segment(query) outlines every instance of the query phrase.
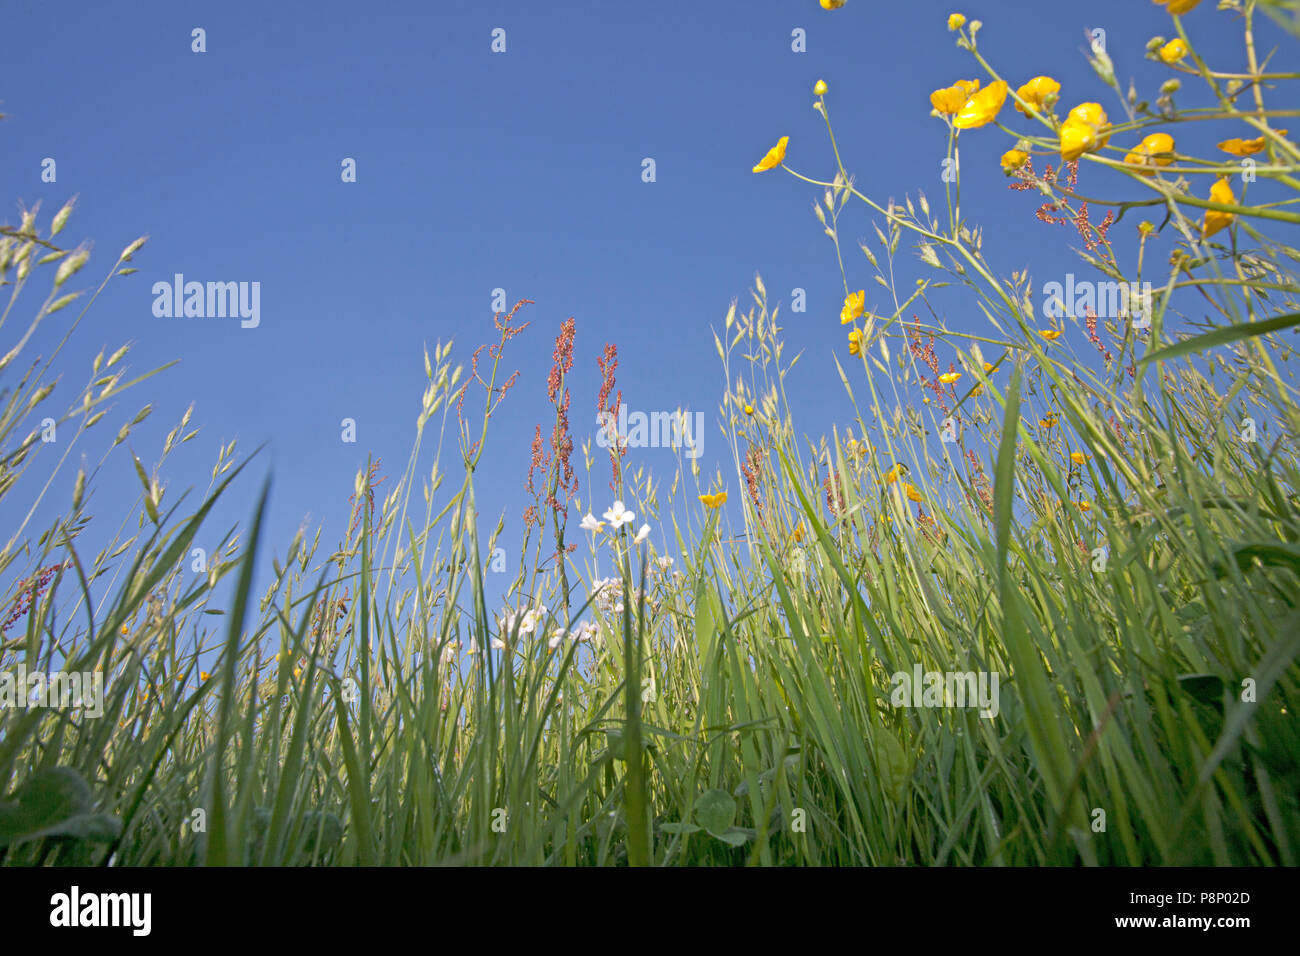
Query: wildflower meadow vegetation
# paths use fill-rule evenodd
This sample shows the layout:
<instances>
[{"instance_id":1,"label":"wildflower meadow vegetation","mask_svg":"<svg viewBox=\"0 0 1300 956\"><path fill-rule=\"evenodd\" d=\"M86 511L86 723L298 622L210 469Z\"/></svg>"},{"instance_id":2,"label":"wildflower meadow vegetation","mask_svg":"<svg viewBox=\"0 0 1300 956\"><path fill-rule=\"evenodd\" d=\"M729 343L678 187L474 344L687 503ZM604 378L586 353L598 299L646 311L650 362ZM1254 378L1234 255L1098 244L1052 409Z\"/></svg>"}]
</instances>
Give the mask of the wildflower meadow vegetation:
<instances>
[{"instance_id":1,"label":"wildflower meadow vegetation","mask_svg":"<svg viewBox=\"0 0 1300 956\"><path fill-rule=\"evenodd\" d=\"M780 138L764 157L734 157L735 175L809 193L843 277L841 313L801 319L838 325L845 337L833 361L844 388L831 433L809 437L794 423L785 383L804 346L760 278L711 335L726 383L707 433L725 435L727 467L708 470L689 452L699 433L681 414L630 423L680 451L670 474L628 465L616 343L603 348L598 394L569 389L582 316L544 330L527 298L496 314L487 342L429 347L408 462L366 461L357 474L344 540L267 541L263 458L228 444L197 489L167 492L168 456L198 428L186 412L153 462L136 458L137 499L89 504L100 463L82 467L56 521L38 527L33 517L84 432L115 427L125 397L143 406L121 424L109 458L131 457L130 431L149 415L150 373L128 375L126 347L75 370L29 350L33 329L62 323L66 343L97 299L80 288L96 260L61 241L73 207L0 229L0 510L0 573L9 584L0 617L0 862L7 865L1294 865L1300 857L1300 426L1291 358L1300 316L1300 161L1297 74L1273 71L1253 38L1264 17L1300 40L1293 11L1259 0L1166 0L1168 33L1129 50L1092 43L1093 85L1075 89L982 56L979 21L940 16L931 42L957 42L970 71L904 94L932 113L934 155L945 158L943 189L875 199L836 144L834 118L862 116L822 81L811 92L828 134L823 145ZM962 164L1003 169L1005 217L1032 217L1041 242L1078 246L1078 270L1069 277L1035 276L1032 248L1000 263L961 207ZM480 523L474 477L497 420L541 409L530 453L519 455L523 534ZM1238 29L1250 70L1224 73L1197 51L1198 33ZM554 346L546 384L519 378L513 358L523 329ZM1159 61L1170 77L1157 91L1123 86L1110 55ZM131 274L150 250L142 238L109 264L98 290ZM236 499L248 520L236 529L210 529L214 505ZM17 706L33 692L72 692L80 706ZM1183 140L1208 125L1221 134L1216 150L1184 150ZM487 575L503 554L516 570L502 596ZM89 527L109 527L104 548L82 546ZM960 333L936 293L963 304ZM599 435L576 428L601 414Z\"/></svg>"}]
</instances>

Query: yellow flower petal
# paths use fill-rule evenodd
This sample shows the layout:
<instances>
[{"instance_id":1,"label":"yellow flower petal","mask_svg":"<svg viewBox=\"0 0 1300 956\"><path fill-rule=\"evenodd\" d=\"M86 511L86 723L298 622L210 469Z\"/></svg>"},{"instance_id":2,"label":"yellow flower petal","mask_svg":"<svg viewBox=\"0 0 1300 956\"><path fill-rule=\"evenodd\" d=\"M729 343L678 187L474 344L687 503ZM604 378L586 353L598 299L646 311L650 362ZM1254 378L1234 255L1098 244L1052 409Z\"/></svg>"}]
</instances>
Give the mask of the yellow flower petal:
<instances>
[{"instance_id":1,"label":"yellow flower petal","mask_svg":"<svg viewBox=\"0 0 1300 956\"><path fill-rule=\"evenodd\" d=\"M925 500L917 488L913 485L909 483L904 483L904 491L907 498L914 502L920 503Z\"/></svg>"},{"instance_id":2,"label":"yellow flower petal","mask_svg":"<svg viewBox=\"0 0 1300 956\"><path fill-rule=\"evenodd\" d=\"M1109 129L1108 117L1100 104L1093 102L1081 104L1070 111L1060 130L1060 152L1063 160L1068 161L1078 159L1082 154L1105 146L1109 138L1105 131Z\"/></svg>"},{"instance_id":3,"label":"yellow flower petal","mask_svg":"<svg viewBox=\"0 0 1300 956\"><path fill-rule=\"evenodd\" d=\"M1223 151L1239 157L1243 157L1253 155L1264 150L1266 139L1263 135L1255 139L1247 140L1239 138L1234 138L1223 141L1218 144L1218 148ZM1287 135L1287 130L1277 130L1278 135Z\"/></svg>"},{"instance_id":4,"label":"yellow flower petal","mask_svg":"<svg viewBox=\"0 0 1300 956\"><path fill-rule=\"evenodd\" d=\"M858 355L861 350L862 331L856 328L851 330L848 336L849 342L849 351L851 355Z\"/></svg>"},{"instance_id":5,"label":"yellow flower petal","mask_svg":"<svg viewBox=\"0 0 1300 956\"><path fill-rule=\"evenodd\" d=\"M1047 341L1052 342L1059 338L1064 331L1060 329L1050 329L1048 330L1039 330L1038 334Z\"/></svg>"},{"instance_id":6,"label":"yellow flower petal","mask_svg":"<svg viewBox=\"0 0 1300 956\"><path fill-rule=\"evenodd\" d=\"M1199 4L1200 0L1153 0L1154 4L1165 6L1169 14L1178 15L1189 12Z\"/></svg>"},{"instance_id":7,"label":"yellow flower petal","mask_svg":"<svg viewBox=\"0 0 1300 956\"><path fill-rule=\"evenodd\" d=\"M1085 464L1089 456L1080 452L1074 452L1069 456L1073 462L1081 466Z\"/></svg>"},{"instance_id":8,"label":"yellow flower petal","mask_svg":"<svg viewBox=\"0 0 1300 956\"><path fill-rule=\"evenodd\" d=\"M841 313L841 324L848 324L864 314L865 308L865 289L858 292L849 294L845 299Z\"/></svg>"},{"instance_id":9,"label":"yellow flower petal","mask_svg":"<svg viewBox=\"0 0 1300 956\"><path fill-rule=\"evenodd\" d=\"M1159 58L1166 64L1171 64L1179 61L1187 56L1189 51L1184 41L1180 38L1174 38L1159 48L1158 53Z\"/></svg>"},{"instance_id":10,"label":"yellow flower petal","mask_svg":"<svg viewBox=\"0 0 1300 956\"><path fill-rule=\"evenodd\" d=\"M1047 76L1036 76L1018 89L1016 95L1036 111L1044 113L1049 112L1052 105L1057 99L1060 89L1060 84L1052 78ZM1015 109L1028 116L1028 110L1017 101Z\"/></svg>"},{"instance_id":11,"label":"yellow flower petal","mask_svg":"<svg viewBox=\"0 0 1300 956\"><path fill-rule=\"evenodd\" d=\"M824 9L829 10L837 9L843 7L846 1L847 0L820 0L820 4Z\"/></svg>"},{"instance_id":12,"label":"yellow flower petal","mask_svg":"<svg viewBox=\"0 0 1300 956\"><path fill-rule=\"evenodd\" d=\"M961 13L954 13L949 15L947 22L947 28L950 32L958 30L966 24L966 18Z\"/></svg>"},{"instance_id":13,"label":"yellow flower petal","mask_svg":"<svg viewBox=\"0 0 1300 956\"><path fill-rule=\"evenodd\" d=\"M1008 88L1007 83L1000 80L971 96L957 114L953 121L953 127L960 129L970 129L989 124L995 120L1006 99Z\"/></svg>"},{"instance_id":14,"label":"yellow flower petal","mask_svg":"<svg viewBox=\"0 0 1300 956\"><path fill-rule=\"evenodd\" d=\"M825 95L828 89L827 85L824 80L818 80L814 88L815 95L820 96Z\"/></svg>"},{"instance_id":15,"label":"yellow flower petal","mask_svg":"<svg viewBox=\"0 0 1300 956\"><path fill-rule=\"evenodd\" d=\"M932 92L930 100L934 109L943 114L948 115L954 114L960 111L970 97L978 91L980 85L978 79L966 81L958 81L949 87Z\"/></svg>"},{"instance_id":16,"label":"yellow flower petal","mask_svg":"<svg viewBox=\"0 0 1300 956\"><path fill-rule=\"evenodd\" d=\"M1012 149L1004 153L1000 160L1001 165L1004 171L1010 172L1024 165L1028 158L1028 153L1016 149Z\"/></svg>"},{"instance_id":17,"label":"yellow flower petal","mask_svg":"<svg viewBox=\"0 0 1300 956\"><path fill-rule=\"evenodd\" d=\"M938 380L944 384L950 384L960 379L962 373L958 372L950 372L939 375Z\"/></svg>"},{"instance_id":18,"label":"yellow flower petal","mask_svg":"<svg viewBox=\"0 0 1300 956\"><path fill-rule=\"evenodd\" d=\"M1207 210L1203 224L1202 231L1203 236L1207 238L1221 230L1231 223L1236 215L1216 210ZM1212 185L1210 192L1210 200L1217 203L1226 204L1233 204L1237 201L1226 179L1219 179Z\"/></svg>"},{"instance_id":19,"label":"yellow flower petal","mask_svg":"<svg viewBox=\"0 0 1300 956\"><path fill-rule=\"evenodd\" d=\"M1124 164L1148 167L1138 171L1143 175L1154 175L1154 166L1168 166L1173 162L1174 140L1168 133L1154 133L1147 136L1131 151L1125 157Z\"/></svg>"},{"instance_id":20,"label":"yellow flower petal","mask_svg":"<svg viewBox=\"0 0 1300 956\"><path fill-rule=\"evenodd\" d=\"M781 164L784 159L789 136L781 138L775 146L771 148L759 163L753 167L752 171L756 173L769 170Z\"/></svg>"}]
</instances>

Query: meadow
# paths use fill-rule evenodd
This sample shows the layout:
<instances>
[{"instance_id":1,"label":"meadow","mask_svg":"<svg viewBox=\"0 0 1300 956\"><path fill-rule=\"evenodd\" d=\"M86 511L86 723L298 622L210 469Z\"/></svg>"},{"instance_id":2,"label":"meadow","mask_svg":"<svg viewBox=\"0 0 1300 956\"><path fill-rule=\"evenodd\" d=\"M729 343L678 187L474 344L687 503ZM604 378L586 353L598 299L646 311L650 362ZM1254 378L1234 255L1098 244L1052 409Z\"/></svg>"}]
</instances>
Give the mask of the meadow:
<instances>
[{"instance_id":1,"label":"meadow","mask_svg":"<svg viewBox=\"0 0 1300 956\"><path fill-rule=\"evenodd\" d=\"M946 35L970 54L970 73L929 95L953 174L940 195L874 200L835 145L835 90L811 91L829 135L817 173L785 164L787 139L737 165L737 176L791 177L810 197L844 276L841 314L804 319L842 325L840 426L815 438L796 428L785 387L801 345L761 280L694 345L715 348L727 384L707 433L725 435L729 468L709 473L681 442L671 475L627 466L626 441L575 436L572 421L620 413L616 348L602 354L599 395L568 391L580 316L555 328L547 416L532 444L523 537L484 528L473 481L496 417L525 413L511 356L535 303L496 313L488 342L428 348L410 459L392 474L370 460L357 472L345 540L265 541L266 470L259 455L224 445L205 486L185 494L164 491L168 455L197 432L186 412L153 463L135 459L139 497L90 508L88 490L105 461L80 471L56 521L36 528L32 516L81 435L148 388L151 373L129 374L127 348L97 359L72 402L53 386L64 370L27 346L34 329L64 322L67 342L97 298L75 289L91 269L88 249L60 244L73 207L0 229L0 506L5 516L0 573L15 582L0 608L0 674L103 674L102 716L83 706L22 706L27 688L0 687L0 861L6 865L979 865L1294 865L1300 852L1300 461L1293 371L1300 251L1278 239L1300 235L1296 74L1275 72L1254 48L1255 20L1269 16L1300 37L1283 4L1232 3L1251 71L1224 73L1202 59L1193 41L1209 3L1163 0L1171 27L1145 50L1171 77L1157 92L1123 88L1102 45L1091 50L1096 87L1076 90L984 60L977 21L953 14ZM1002 164L1008 216L1038 215L1045 241L1079 245L1078 273L1048 278L984 257L983 227L962 214L960 164ZM141 238L114 260L97 289L130 274L149 249ZM233 496L249 516L242 528L212 532L210 511ZM938 292L980 317L978 333L950 331ZM1224 135L1213 152L1179 152L1179 139L1208 123ZM504 552L515 569L503 609L488 567ZM88 554L78 541L93 521L112 541ZM864 283L884 290L892 311L869 312ZM120 424L113 461L151 406ZM1121 230L1138 237L1131 262L1116 251Z\"/></svg>"}]
</instances>

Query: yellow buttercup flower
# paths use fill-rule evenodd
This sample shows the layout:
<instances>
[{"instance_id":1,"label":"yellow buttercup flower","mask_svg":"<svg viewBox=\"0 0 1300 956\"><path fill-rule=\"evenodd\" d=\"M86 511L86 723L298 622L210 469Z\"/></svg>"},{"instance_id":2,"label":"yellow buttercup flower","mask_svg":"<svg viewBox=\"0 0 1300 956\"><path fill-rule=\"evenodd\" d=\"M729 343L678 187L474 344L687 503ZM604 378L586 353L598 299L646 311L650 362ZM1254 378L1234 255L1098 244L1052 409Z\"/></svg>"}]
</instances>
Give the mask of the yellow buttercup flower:
<instances>
[{"instance_id":1,"label":"yellow buttercup flower","mask_svg":"<svg viewBox=\"0 0 1300 956\"><path fill-rule=\"evenodd\" d=\"M857 355L861 352L862 342L862 331L856 328L851 330L848 336L849 342L849 351L851 355Z\"/></svg>"},{"instance_id":2,"label":"yellow buttercup flower","mask_svg":"<svg viewBox=\"0 0 1300 956\"><path fill-rule=\"evenodd\" d=\"M1138 230L1144 237L1152 235L1156 232L1156 227L1151 222L1143 220L1138 225Z\"/></svg>"},{"instance_id":3,"label":"yellow buttercup flower","mask_svg":"<svg viewBox=\"0 0 1300 956\"><path fill-rule=\"evenodd\" d=\"M699 495L699 499L707 508L716 509L727 501L727 491L721 491L716 493Z\"/></svg>"},{"instance_id":4,"label":"yellow buttercup flower","mask_svg":"<svg viewBox=\"0 0 1300 956\"><path fill-rule=\"evenodd\" d=\"M1039 330L1038 334L1043 338L1049 342L1053 342L1063 334L1063 330L1059 329L1049 329L1047 330Z\"/></svg>"},{"instance_id":5,"label":"yellow buttercup flower","mask_svg":"<svg viewBox=\"0 0 1300 956\"><path fill-rule=\"evenodd\" d=\"M747 416L752 416L754 413L754 407L750 404L746 404L744 407L744 411Z\"/></svg>"},{"instance_id":6,"label":"yellow buttercup flower","mask_svg":"<svg viewBox=\"0 0 1300 956\"><path fill-rule=\"evenodd\" d=\"M797 543L802 541L805 532L803 523L801 521L793 530L792 534L793 540Z\"/></svg>"},{"instance_id":7,"label":"yellow buttercup flower","mask_svg":"<svg viewBox=\"0 0 1300 956\"><path fill-rule=\"evenodd\" d=\"M844 301L841 313L841 324L848 324L864 314L865 308L865 289L858 292L849 294Z\"/></svg>"},{"instance_id":8,"label":"yellow buttercup flower","mask_svg":"<svg viewBox=\"0 0 1300 956\"><path fill-rule=\"evenodd\" d=\"M1047 113L1056 101L1061 87L1059 83L1049 76L1036 76L1018 89L1017 96L1037 112ZM1017 110L1028 116L1030 112L1018 101L1016 105Z\"/></svg>"},{"instance_id":9,"label":"yellow buttercup flower","mask_svg":"<svg viewBox=\"0 0 1300 956\"><path fill-rule=\"evenodd\" d=\"M1264 150L1266 139L1263 135L1255 139L1247 140L1239 138L1234 138L1223 141L1218 144L1218 148L1235 156L1242 157L1251 156ZM1278 130L1278 135L1286 135L1288 130Z\"/></svg>"},{"instance_id":10,"label":"yellow buttercup flower","mask_svg":"<svg viewBox=\"0 0 1300 956\"><path fill-rule=\"evenodd\" d=\"M995 120L1006 99L1008 87L1005 81L997 81L984 89L972 95L962 107L953 121L953 126L958 129L973 129L989 124Z\"/></svg>"},{"instance_id":11,"label":"yellow buttercup flower","mask_svg":"<svg viewBox=\"0 0 1300 956\"><path fill-rule=\"evenodd\" d=\"M1205 216L1202 229L1203 237L1207 238L1221 230L1231 223L1236 215L1216 210L1207 210ZM1217 203L1226 204L1233 204L1237 201L1226 179L1218 179L1210 189L1210 200Z\"/></svg>"},{"instance_id":12,"label":"yellow buttercup flower","mask_svg":"<svg viewBox=\"0 0 1300 956\"><path fill-rule=\"evenodd\" d=\"M827 10L831 10L840 8L845 5L846 0L820 0L820 5Z\"/></svg>"},{"instance_id":13,"label":"yellow buttercup flower","mask_svg":"<svg viewBox=\"0 0 1300 956\"><path fill-rule=\"evenodd\" d=\"M1188 12L1195 8L1200 2L1200 0L1153 0L1154 4L1165 6L1169 13L1175 15L1180 15Z\"/></svg>"},{"instance_id":14,"label":"yellow buttercup flower","mask_svg":"<svg viewBox=\"0 0 1300 956\"><path fill-rule=\"evenodd\" d=\"M938 380L944 384L950 384L955 382L961 378L962 373L958 372L950 372L939 375Z\"/></svg>"},{"instance_id":15,"label":"yellow buttercup flower","mask_svg":"<svg viewBox=\"0 0 1300 956\"><path fill-rule=\"evenodd\" d=\"M1090 511L1092 506L1091 503L1085 500L1078 501L1078 507L1084 512Z\"/></svg>"},{"instance_id":16,"label":"yellow buttercup flower","mask_svg":"<svg viewBox=\"0 0 1300 956\"><path fill-rule=\"evenodd\" d=\"M1072 109L1066 118L1087 123L1100 131L1108 127L1108 118L1103 108L1098 103L1088 102L1079 105Z\"/></svg>"},{"instance_id":17,"label":"yellow buttercup flower","mask_svg":"<svg viewBox=\"0 0 1300 956\"><path fill-rule=\"evenodd\" d=\"M211 676L208 672L200 671L200 680L205 682L209 680Z\"/></svg>"},{"instance_id":18,"label":"yellow buttercup flower","mask_svg":"<svg viewBox=\"0 0 1300 956\"><path fill-rule=\"evenodd\" d=\"M950 87L934 91L929 95L933 108L942 114L949 115L959 112L970 97L979 90L980 82L976 80L959 80Z\"/></svg>"},{"instance_id":19,"label":"yellow buttercup flower","mask_svg":"<svg viewBox=\"0 0 1300 956\"><path fill-rule=\"evenodd\" d=\"M1041 428L1049 429L1055 426L1059 421L1058 416L1054 413L1049 413L1045 418L1041 419L1039 423Z\"/></svg>"},{"instance_id":20,"label":"yellow buttercup flower","mask_svg":"<svg viewBox=\"0 0 1300 956\"><path fill-rule=\"evenodd\" d=\"M1028 153L1017 149L1012 149L1004 153L1001 157L1000 162L1004 171L1010 172L1024 165L1028 158Z\"/></svg>"},{"instance_id":21,"label":"yellow buttercup flower","mask_svg":"<svg viewBox=\"0 0 1300 956\"><path fill-rule=\"evenodd\" d=\"M949 15L947 22L947 28L950 32L958 30L966 24L966 18L961 13L954 13Z\"/></svg>"},{"instance_id":22,"label":"yellow buttercup flower","mask_svg":"<svg viewBox=\"0 0 1300 956\"><path fill-rule=\"evenodd\" d=\"M1124 164L1148 167L1138 171L1143 175L1154 175L1154 166L1168 166L1173 162L1174 140L1168 133L1154 133L1147 136L1131 151L1125 157Z\"/></svg>"},{"instance_id":23,"label":"yellow buttercup flower","mask_svg":"<svg viewBox=\"0 0 1300 956\"><path fill-rule=\"evenodd\" d=\"M825 95L828 89L827 85L824 80L818 80L814 88L815 95L820 96Z\"/></svg>"},{"instance_id":24,"label":"yellow buttercup flower","mask_svg":"<svg viewBox=\"0 0 1300 956\"><path fill-rule=\"evenodd\" d=\"M129 635L130 631L128 625L124 624L120 627L120 635L124 637Z\"/></svg>"},{"instance_id":25,"label":"yellow buttercup flower","mask_svg":"<svg viewBox=\"0 0 1300 956\"><path fill-rule=\"evenodd\" d=\"M994 369L993 363L983 362L983 369L986 374L991 373Z\"/></svg>"},{"instance_id":26,"label":"yellow buttercup flower","mask_svg":"<svg viewBox=\"0 0 1300 956\"><path fill-rule=\"evenodd\" d=\"M781 138L775 146L769 150L760 162L754 166L752 171L756 173L769 170L781 164L784 159L789 136Z\"/></svg>"},{"instance_id":27,"label":"yellow buttercup flower","mask_svg":"<svg viewBox=\"0 0 1300 956\"><path fill-rule=\"evenodd\" d=\"M1085 464L1089 456L1080 452L1074 452L1070 454L1071 460L1076 464L1081 466Z\"/></svg>"},{"instance_id":28,"label":"yellow buttercup flower","mask_svg":"<svg viewBox=\"0 0 1300 956\"><path fill-rule=\"evenodd\" d=\"M896 463L892 468L885 472L884 476L886 484L891 484L897 481L906 471L906 466L900 463Z\"/></svg>"},{"instance_id":29,"label":"yellow buttercup flower","mask_svg":"<svg viewBox=\"0 0 1300 956\"><path fill-rule=\"evenodd\" d=\"M1109 129L1108 117L1099 103L1089 102L1080 105L1071 110L1060 129L1060 152L1063 160L1070 161L1079 158L1082 154L1105 146L1109 138L1105 131Z\"/></svg>"},{"instance_id":30,"label":"yellow buttercup flower","mask_svg":"<svg viewBox=\"0 0 1300 956\"><path fill-rule=\"evenodd\" d=\"M1171 64L1179 61L1187 56L1189 51L1184 41L1180 38L1174 38L1159 48L1158 53L1160 60L1167 64Z\"/></svg>"},{"instance_id":31,"label":"yellow buttercup flower","mask_svg":"<svg viewBox=\"0 0 1300 956\"><path fill-rule=\"evenodd\" d=\"M920 503L925 500L919 490L913 485L909 483L904 483L904 491L907 498L914 502Z\"/></svg>"}]
</instances>

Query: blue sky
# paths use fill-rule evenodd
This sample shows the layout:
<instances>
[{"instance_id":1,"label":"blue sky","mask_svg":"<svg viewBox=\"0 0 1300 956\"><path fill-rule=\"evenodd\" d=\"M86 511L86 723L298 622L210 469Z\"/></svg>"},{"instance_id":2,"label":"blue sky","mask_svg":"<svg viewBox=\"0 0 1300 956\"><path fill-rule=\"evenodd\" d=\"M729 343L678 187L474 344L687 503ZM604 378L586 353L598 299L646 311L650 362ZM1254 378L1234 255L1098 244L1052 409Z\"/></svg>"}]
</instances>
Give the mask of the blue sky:
<instances>
[{"instance_id":1,"label":"blue sky","mask_svg":"<svg viewBox=\"0 0 1300 956\"><path fill-rule=\"evenodd\" d=\"M814 1L686 3L275 3L63 5L13 0L0 39L1 222L18 223L18 200L51 214L74 193L81 198L64 240L95 239L95 256L75 282L89 287L127 242L149 233L134 275L111 283L60 360L67 394L76 391L96 352L131 342L130 369L138 373L178 358L181 364L125 395L98 439L104 442L147 401L155 412L128 442L148 467L190 402L201 434L171 458L163 475L173 501L186 486L204 487L219 445L236 437L243 452L268 442L213 531L249 514L262 473L274 474L268 535L280 553L308 513L327 554L344 533L354 475L370 453L398 474L409 452L424 381L421 347L455 338L458 361L492 337L492 289L536 301L520 314L533 325L510 344L506 365L522 375L498 417L476 487L483 512L507 512L506 541L517 538L533 426L546 418L545 379L558 326L576 316L575 439L593 436L598 354L607 341L619 345L618 383L631 409L706 411L705 475L725 451L713 420L724 383L710 334L736 296L746 309L755 272L782 307L788 350L805 352L789 383L798 428L816 436L849 419L831 353L847 357L838 311L844 292L833 249L809 207L821 191L778 171L754 176L749 169L782 134L791 137L786 162L805 174L829 180L835 165L811 87L824 78L841 154L863 190L880 201L923 189L939 206L946 128L929 114L929 91L982 72L944 27L952 9L984 21L980 50L1016 84L1045 72L1062 82L1064 107L1093 98L1120 112L1085 60L1085 28L1104 27L1119 77L1153 100L1169 69L1141 57L1150 36L1174 33L1163 9L1142 0L1096 0L1090 3L874 3L856 0L831 13ZM992 127L963 134L963 199L969 219L987 227L986 253L1002 274L1027 266L1046 279L1084 271L1072 254L1078 235L1035 221L1033 197L1007 191L996 158L1011 144ZM233 319L155 318L151 286L179 272L194 281L260 281L261 325L245 330ZM1245 67L1238 26L1207 2L1185 20L1195 43L1222 68ZM855 243L874 234L865 208L852 203L842 232L852 288L868 288L867 307L886 305ZM118 455L99 481L95 511L119 515L139 489L128 455ZM629 451L629 460L672 478L672 451ZM1249 132L1205 123L1201 155L1218 139ZM594 503L608 505L607 465L598 461ZM1135 216L1113 231L1121 257L1131 244ZM808 312L789 313L790 289L806 289ZM980 330L979 316L952 313L950 327ZM339 440L343 417L358 421L357 444ZM356 159L357 183L341 182L340 162ZM57 160L57 182L41 182L43 158ZM793 29L807 30L807 53L790 50ZM63 326L53 322L36 343L45 352ZM193 28L206 30L206 53L191 52ZM506 53L492 53L492 29L506 30ZM657 182L642 182L643 158L654 158ZM1265 52L1282 36L1261 23ZM1008 102L1002 121L1029 128ZM1287 45L1277 67L1296 60Z\"/></svg>"}]
</instances>

